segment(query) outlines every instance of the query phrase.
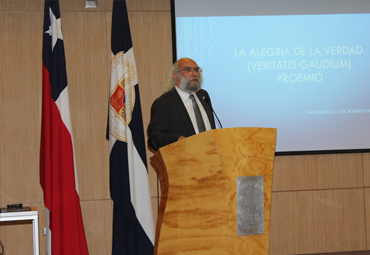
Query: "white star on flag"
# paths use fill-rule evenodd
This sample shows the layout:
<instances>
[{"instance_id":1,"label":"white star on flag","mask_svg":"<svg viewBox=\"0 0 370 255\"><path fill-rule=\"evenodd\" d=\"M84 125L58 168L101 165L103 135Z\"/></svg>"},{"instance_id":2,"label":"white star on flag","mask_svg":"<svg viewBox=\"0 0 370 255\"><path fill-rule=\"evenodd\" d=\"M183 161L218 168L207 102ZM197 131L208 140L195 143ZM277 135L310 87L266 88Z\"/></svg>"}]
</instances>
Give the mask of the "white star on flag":
<instances>
[{"instance_id":1,"label":"white star on flag","mask_svg":"<svg viewBox=\"0 0 370 255\"><path fill-rule=\"evenodd\" d=\"M48 33L51 37L52 35L52 47L54 50L54 47L56 43L58 38L62 40L63 40L61 26L61 19L56 19L56 18L50 7L49 9L50 21L51 23L49 27L49 30L44 33Z\"/></svg>"}]
</instances>

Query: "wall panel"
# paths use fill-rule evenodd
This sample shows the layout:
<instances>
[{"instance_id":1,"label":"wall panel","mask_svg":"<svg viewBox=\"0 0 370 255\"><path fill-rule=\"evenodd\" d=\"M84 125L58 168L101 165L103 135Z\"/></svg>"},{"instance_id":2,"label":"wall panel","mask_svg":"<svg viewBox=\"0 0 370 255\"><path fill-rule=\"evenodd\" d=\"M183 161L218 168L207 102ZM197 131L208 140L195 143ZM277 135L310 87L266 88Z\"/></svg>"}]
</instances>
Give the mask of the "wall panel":
<instances>
[{"instance_id":1,"label":"wall panel","mask_svg":"<svg viewBox=\"0 0 370 255\"><path fill-rule=\"evenodd\" d=\"M112 8L112 5L113 1L111 0L97 0L97 4L98 8L85 8L85 0L59 0L60 4L60 8L63 13L63 11L67 11L92 12L100 12L110 10L111 12Z\"/></svg>"},{"instance_id":2,"label":"wall panel","mask_svg":"<svg viewBox=\"0 0 370 255\"><path fill-rule=\"evenodd\" d=\"M0 79L1 83L0 90L1 101L0 114L1 118L0 127L0 138L1 142L0 153L0 204L6 204L35 201L42 201L42 192L39 183L39 156L41 109L41 74L42 26L43 22L39 12L0 12L0 54L1 58L0 65Z\"/></svg>"},{"instance_id":3,"label":"wall panel","mask_svg":"<svg viewBox=\"0 0 370 255\"><path fill-rule=\"evenodd\" d=\"M44 6L44 0L1 0L0 3L0 11L39 11L43 10Z\"/></svg>"},{"instance_id":4,"label":"wall panel","mask_svg":"<svg viewBox=\"0 0 370 255\"><path fill-rule=\"evenodd\" d=\"M364 186L366 187L370 187L370 153L363 153L363 163L364 179Z\"/></svg>"},{"instance_id":5,"label":"wall panel","mask_svg":"<svg viewBox=\"0 0 370 255\"><path fill-rule=\"evenodd\" d=\"M273 191L299 190L320 189L363 187L363 178L362 153L355 153L353 154L335 154L313 155L287 156L278 156L275 158L275 162L273 186Z\"/></svg>"},{"instance_id":6,"label":"wall panel","mask_svg":"<svg viewBox=\"0 0 370 255\"><path fill-rule=\"evenodd\" d=\"M338 190L305 191L297 192L279 192L273 193L272 199L271 220L270 254L300 254L332 252L362 250L366 250L366 238L364 198L364 194L363 189L342 189Z\"/></svg>"},{"instance_id":7,"label":"wall panel","mask_svg":"<svg viewBox=\"0 0 370 255\"><path fill-rule=\"evenodd\" d=\"M72 114L72 123L74 139L76 161L76 165L78 172L80 191L80 198L83 200L100 199L110 199L109 188L109 148L106 138L108 103L108 71L109 62L107 62L108 47L106 37L104 36L106 29L106 14L103 12L65 12L62 18L63 33L65 47L68 82L68 86L70 98L70 106Z\"/></svg>"},{"instance_id":8,"label":"wall panel","mask_svg":"<svg viewBox=\"0 0 370 255\"><path fill-rule=\"evenodd\" d=\"M365 194L365 208L366 226L366 231L367 245L367 249L365 250L370 250L370 188L366 188L364 192Z\"/></svg>"},{"instance_id":9,"label":"wall panel","mask_svg":"<svg viewBox=\"0 0 370 255\"><path fill-rule=\"evenodd\" d=\"M112 246L112 224L113 206L113 202L109 199L105 200L81 201L81 208L83 217L86 239L89 251L89 254L111 254Z\"/></svg>"},{"instance_id":10,"label":"wall panel","mask_svg":"<svg viewBox=\"0 0 370 255\"><path fill-rule=\"evenodd\" d=\"M127 0L127 7L129 11L135 10L144 11L170 11L170 1L166 0Z\"/></svg>"}]
</instances>

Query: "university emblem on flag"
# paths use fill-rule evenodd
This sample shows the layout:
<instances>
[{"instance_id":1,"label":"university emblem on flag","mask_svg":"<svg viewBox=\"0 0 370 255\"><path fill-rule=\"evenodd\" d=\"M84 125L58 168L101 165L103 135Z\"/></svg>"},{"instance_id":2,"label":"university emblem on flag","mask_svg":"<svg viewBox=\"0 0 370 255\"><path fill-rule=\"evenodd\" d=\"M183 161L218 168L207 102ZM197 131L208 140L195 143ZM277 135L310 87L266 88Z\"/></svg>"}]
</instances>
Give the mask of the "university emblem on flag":
<instances>
[{"instance_id":1,"label":"university emblem on flag","mask_svg":"<svg viewBox=\"0 0 370 255\"><path fill-rule=\"evenodd\" d=\"M110 132L112 136L121 141L127 142L127 133L126 129L130 122L132 117L133 108L135 101L135 92L134 87L137 74L136 75L135 65L129 60L124 58L124 52L120 52L114 56L112 60L112 67L111 72L115 74L115 79L111 79L110 105L111 111L110 110L109 126Z\"/></svg>"}]
</instances>

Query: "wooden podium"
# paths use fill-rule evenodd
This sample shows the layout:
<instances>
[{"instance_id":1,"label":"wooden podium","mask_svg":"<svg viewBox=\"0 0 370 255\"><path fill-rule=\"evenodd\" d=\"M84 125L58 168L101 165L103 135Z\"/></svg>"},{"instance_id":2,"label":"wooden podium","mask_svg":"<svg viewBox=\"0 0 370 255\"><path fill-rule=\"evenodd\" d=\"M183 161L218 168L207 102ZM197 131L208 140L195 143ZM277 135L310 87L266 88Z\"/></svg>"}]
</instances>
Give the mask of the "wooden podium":
<instances>
[{"instance_id":1,"label":"wooden podium","mask_svg":"<svg viewBox=\"0 0 370 255\"><path fill-rule=\"evenodd\" d=\"M277 129L269 128L230 128L207 131L161 148L151 159L152 164L158 173L161 184L161 198L156 231L154 254L215 254L219 255L228 254L269 254L269 238L271 194L276 138ZM237 199L237 178L243 176L259 176L263 181L263 191L262 204L264 204L262 220L264 229L261 234L243 235L238 235Z\"/></svg>"}]
</instances>

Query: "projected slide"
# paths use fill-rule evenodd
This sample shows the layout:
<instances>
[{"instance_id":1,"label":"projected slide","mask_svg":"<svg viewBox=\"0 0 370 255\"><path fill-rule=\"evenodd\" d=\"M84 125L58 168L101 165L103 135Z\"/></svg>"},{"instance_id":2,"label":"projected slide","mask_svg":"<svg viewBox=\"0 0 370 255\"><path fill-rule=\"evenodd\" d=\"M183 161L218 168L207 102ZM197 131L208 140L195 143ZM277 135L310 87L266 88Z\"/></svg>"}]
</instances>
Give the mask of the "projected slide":
<instances>
[{"instance_id":1,"label":"projected slide","mask_svg":"<svg viewBox=\"0 0 370 255\"><path fill-rule=\"evenodd\" d=\"M212 99L213 107L224 127L272 127L278 129L276 152L336 150L365 149L370 147L370 14L323 14L315 15L230 16L200 17L190 17L176 18L177 58L188 57L194 59L203 70L204 83L202 87L208 91Z\"/></svg>"}]
</instances>

